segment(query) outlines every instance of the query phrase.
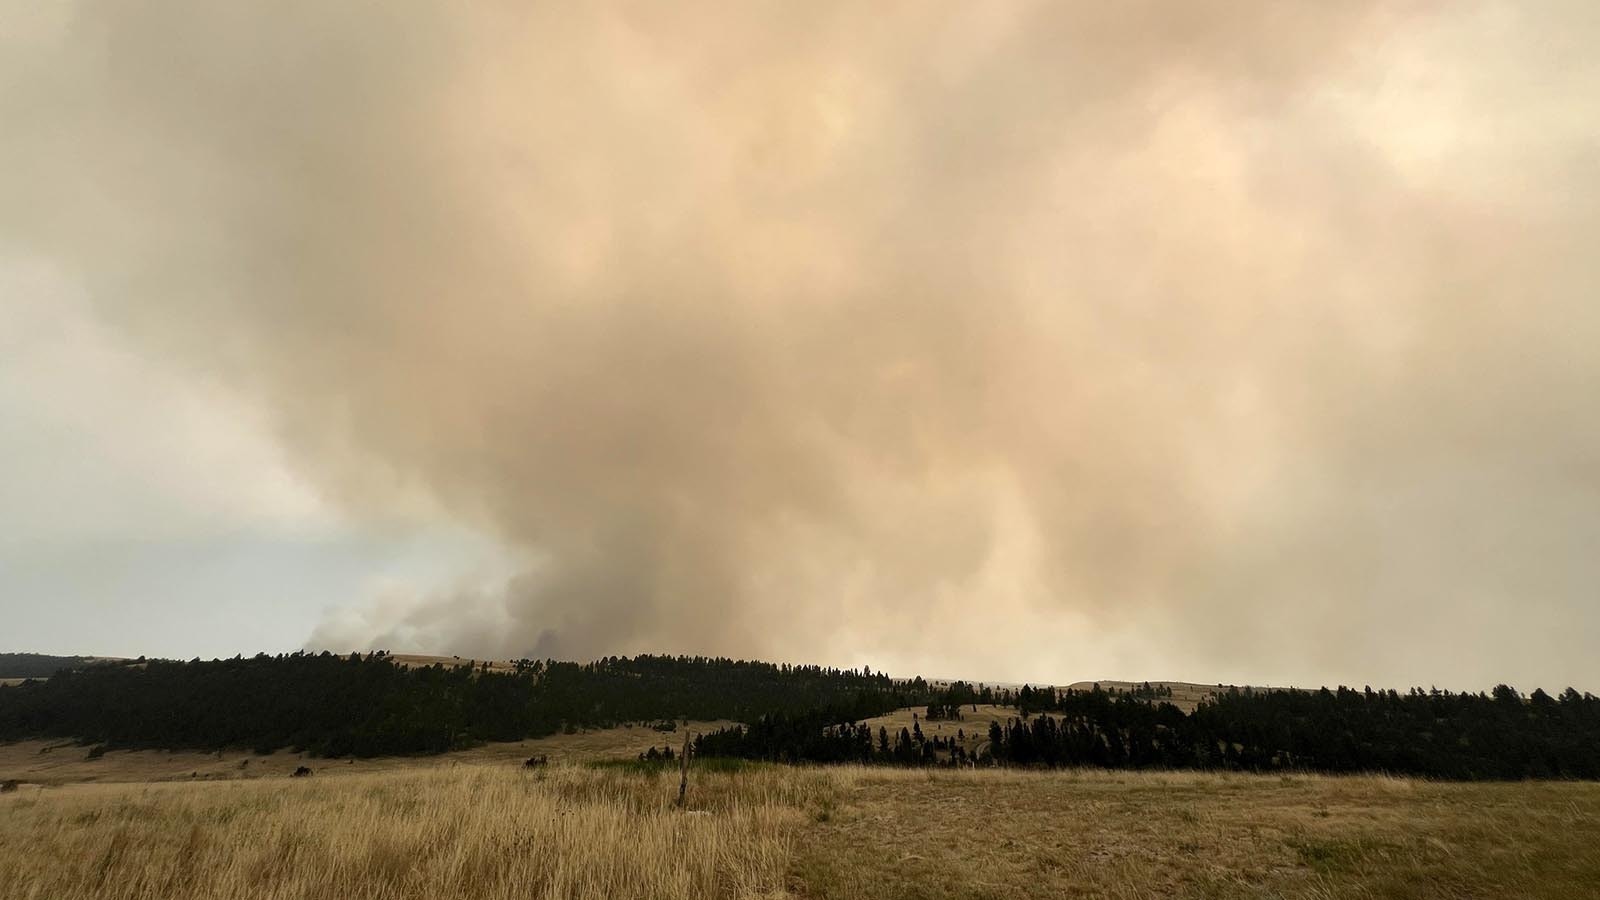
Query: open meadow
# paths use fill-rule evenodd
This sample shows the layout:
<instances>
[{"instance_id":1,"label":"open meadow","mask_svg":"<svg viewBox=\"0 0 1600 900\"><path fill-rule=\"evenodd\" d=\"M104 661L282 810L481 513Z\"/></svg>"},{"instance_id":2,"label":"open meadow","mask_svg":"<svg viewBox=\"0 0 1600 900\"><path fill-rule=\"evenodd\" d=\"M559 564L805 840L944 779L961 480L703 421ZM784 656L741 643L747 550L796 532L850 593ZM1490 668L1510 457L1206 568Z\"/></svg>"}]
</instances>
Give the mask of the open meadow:
<instances>
[{"instance_id":1,"label":"open meadow","mask_svg":"<svg viewBox=\"0 0 1600 900\"><path fill-rule=\"evenodd\" d=\"M79 742L68 740L25 740L0 744L0 778L36 785L60 785L85 782L152 782L270 778L286 777L303 765L319 773L362 774L478 764L515 765L532 756L544 756L551 762L585 762L603 759L630 759L651 748L680 748L685 731L663 732L637 724L508 742L491 742L471 749L430 756L327 759L285 749L266 755L238 749L210 752L183 750L107 750L101 753ZM734 724L727 721L691 721L686 729L698 733Z\"/></svg>"},{"instance_id":2,"label":"open meadow","mask_svg":"<svg viewBox=\"0 0 1600 900\"><path fill-rule=\"evenodd\" d=\"M1446 783L1394 778L1080 771L956 770L738 765L693 770L685 808L676 808L677 770L567 763L529 770L512 763L444 759L363 771L331 764L314 777L26 785L0 797L0 883L8 900L164 900L480 898L973 898L1029 897L1186 898L1593 898L1600 889L1600 784L1576 782Z\"/></svg>"}]
</instances>

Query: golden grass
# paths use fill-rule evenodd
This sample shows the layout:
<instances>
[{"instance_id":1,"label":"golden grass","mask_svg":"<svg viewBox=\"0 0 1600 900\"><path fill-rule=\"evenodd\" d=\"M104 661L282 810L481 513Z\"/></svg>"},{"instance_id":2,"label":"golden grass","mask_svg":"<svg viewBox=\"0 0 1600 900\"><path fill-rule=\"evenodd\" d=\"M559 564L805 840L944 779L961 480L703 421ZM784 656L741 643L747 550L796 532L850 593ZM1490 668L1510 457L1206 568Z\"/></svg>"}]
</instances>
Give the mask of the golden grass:
<instances>
[{"instance_id":1,"label":"golden grass","mask_svg":"<svg viewBox=\"0 0 1600 900\"><path fill-rule=\"evenodd\" d=\"M1157 898L1403 898L1407 899L1600 898L1600 784L1551 782L1460 784L1385 777L1277 776L1169 772L1165 773L873 770L845 785L824 818L802 832L794 868L809 897L841 899L1056 897Z\"/></svg>"},{"instance_id":2,"label":"golden grass","mask_svg":"<svg viewBox=\"0 0 1600 900\"><path fill-rule=\"evenodd\" d=\"M32 786L0 797L0 895L9 900L147 900L496 898L799 897L840 900L1003 897L1210 898L1592 898L1600 895L1600 785L1589 783L1451 784L1392 778L1145 773L756 768L694 775L687 810L675 809L676 776L563 765L529 771L504 763L221 782Z\"/></svg>"},{"instance_id":3,"label":"golden grass","mask_svg":"<svg viewBox=\"0 0 1600 900\"><path fill-rule=\"evenodd\" d=\"M754 897L780 895L790 858L790 843L809 792L827 786L823 775L771 770L718 776L696 785L688 811L673 808L674 779L563 766L526 772L506 766L406 771L335 778L125 786L93 785L27 790L0 798L0 880L7 900L188 900L415 898L656 898Z\"/></svg>"},{"instance_id":4,"label":"golden grass","mask_svg":"<svg viewBox=\"0 0 1600 900\"><path fill-rule=\"evenodd\" d=\"M972 752L988 741L988 729L992 722L1005 723L1018 715L1017 708L985 704L969 705L962 706L963 720L936 721L931 722L920 719L926 707L907 707L864 721L870 728L876 741L879 727L886 728L891 745L901 729L911 730L915 720L927 737L955 738L959 734L965 734L964 748Z\"/></svg>"},{"instance_id":5,"label":"golden grass","mask_svg":"<svg viewBox=\"0 0 1600 900\"><path fill-rule=\"evenodd\" d=\"M89 747L66 740L31 740L0 744L0 779L16 779L26 783L57 785L91 781L132 782L283 777L305 764L320 773L364 774L416 768L484 764L514 764L530 756L545 755L553 762L584 762L598 759L631 758L652 747L680 749L685 731L659 732L645 725L630 725L512 742L492 743L472 749L438 756L329 760L282 750L264 757L239 748L217 752L146 750L112 750L95 759L89 758ZM687 729L697 734L732 724L724 721L691 722Z\"/></svg>"}]
</instances>

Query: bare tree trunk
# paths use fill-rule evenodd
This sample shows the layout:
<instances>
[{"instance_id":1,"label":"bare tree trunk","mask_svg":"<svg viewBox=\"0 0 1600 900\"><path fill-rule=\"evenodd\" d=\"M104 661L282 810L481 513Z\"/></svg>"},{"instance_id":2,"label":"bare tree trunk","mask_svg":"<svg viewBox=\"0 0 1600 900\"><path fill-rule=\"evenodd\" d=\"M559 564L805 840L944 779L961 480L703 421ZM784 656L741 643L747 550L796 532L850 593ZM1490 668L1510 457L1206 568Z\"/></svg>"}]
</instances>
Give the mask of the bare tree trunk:
<instances>
[{"instance_id":1,"label":"bare tree trunk","mask_svg":"<svg viewBox=\"0 0 1600 900\"><path fill-rule=\"evenodd\" d=\"M687 786L687 775L691 748L689 732L686 728L683 747L680 757L680 787L676 805L680 807L684 804Z\"/></svg>"}]
</instances>

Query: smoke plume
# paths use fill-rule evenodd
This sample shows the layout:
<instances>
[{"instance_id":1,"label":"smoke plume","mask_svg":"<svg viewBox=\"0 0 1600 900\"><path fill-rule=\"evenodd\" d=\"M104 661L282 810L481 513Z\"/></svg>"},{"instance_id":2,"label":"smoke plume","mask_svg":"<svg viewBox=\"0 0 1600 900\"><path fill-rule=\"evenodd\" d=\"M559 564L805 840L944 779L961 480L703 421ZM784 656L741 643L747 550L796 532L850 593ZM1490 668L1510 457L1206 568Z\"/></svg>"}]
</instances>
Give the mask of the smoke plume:
<instances>
[{"instance_id":1,"label":"smoke plume","mask_svg":"<svg viewBox=\"0 0 1600 900\"><path fill-rule=\"evenodd\" d=\"M417 503L497 537L523 574L320 627L313 644L382 646L397 633L446 653L574 657L651 650L910 665L932 674L1029 677L1118 676L1443 683L1519 677L1552 685L1600 677L1587 637L1600 632L1600 254L1599 19L1592 4L848 3L386 3L8 3L0 75L0 248L68 271L128 339L262 405L300 469L358 518Z\"/></svg>"}]
</instances>

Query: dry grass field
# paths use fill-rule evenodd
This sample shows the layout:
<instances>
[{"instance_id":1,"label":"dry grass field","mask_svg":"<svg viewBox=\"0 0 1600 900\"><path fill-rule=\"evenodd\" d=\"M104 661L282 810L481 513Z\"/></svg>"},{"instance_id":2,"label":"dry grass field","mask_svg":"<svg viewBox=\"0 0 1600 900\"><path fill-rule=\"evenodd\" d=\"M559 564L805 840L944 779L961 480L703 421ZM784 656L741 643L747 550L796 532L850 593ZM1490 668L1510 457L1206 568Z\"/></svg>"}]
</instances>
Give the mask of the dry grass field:
<instances>
[{"instance_id":1,"label":"dry grass field","mask_svg":"<svg viewBox=\"0 0 1600 900\"><path fill-rule=\"evenodd\" d=\"M833 805L801 833L793 866L803 896L852 899L1049 897L1116 898L1516 898L1592 898L1600 896L1600 784L1555 782L1476 784L1440 783L1380 777L1266 776L1172 773L874 770L841 780Z\"/></svg>"},{"instance_id":2,"label":"dry grass field","mask_svg":"<svg viewBox=\"0 0 1600 900\"><path fill-rule=\"evenodd\" d=\"M0 796L0 883L8 900L255 900L259 898L372 898L672 898L777 896L783 891L794 836L806 810L818 803L808 793L829 790L827 777L770 770L700 780L691 812L675 809L668 780L564 765L538 770L479 765L303 779L36 787Z\"/></svg>"},{"instance_id":3,"label":"dry grass field","mask_svg":"<svg viewBox=\"0 0 1600 900\"><path fill-rule=\"evenodd\" d=\"M659 732L641 724L493 744L440 756L330 760L284 751L265 756L238 749L217 753L161 750L109 751L92 759L89 747L68 740L38 740L0 743L0 779L14 779L29 784L61 785L82 782L153 782L183 780L222 780L283 777L304 764L320 773L362 774L407 769L482 764L516 764L531 756L545 755L553 762L584 762L599 759L628 759L652 747L680 748L685 731ZM686 728L696 733L728 726L730 721L692 722Z\"/></svg>"},{"instance_id":4,"label":"dry grass field","mask_svg":"<svg viewBox=\"0 0 1600 900\"><path fill-rule=\"evenodd\" d=\"M1280 777L1167 773L970 771L760 767L694 774L686 810L675 809L676 775L558 764L541 771L483 762L351 773L332 767L313 778L31 786L0 796L0 886L7 900L233 900L237 898L701 898L1013 898L1017 897L1196 898L1594 898L1600 890L1600 785L1589 783L1449 784L1371 777Z\"/></svg>"},{"instance_id":5,"label":"dry grass field","mask_svg":"<svg viewBox=\"0 0 1600 900\"><path fill-rule=\"evenodd\" d=\"M921 707L899 709L885 715L864 720L876 737L879 727L885 728L892 743L900 729L911 730L914 724L919 724L925 735L952 738L965 734L964 747L971 752L988 741L988 730L991 723L997 721L1003 724L1018 715L1016 708L977 703L975 711L972 704L962 707L963 718L959 720L931 722L920 720L925 708Z\"/></svg>"}]
</instances>

